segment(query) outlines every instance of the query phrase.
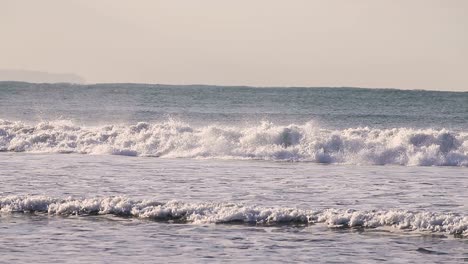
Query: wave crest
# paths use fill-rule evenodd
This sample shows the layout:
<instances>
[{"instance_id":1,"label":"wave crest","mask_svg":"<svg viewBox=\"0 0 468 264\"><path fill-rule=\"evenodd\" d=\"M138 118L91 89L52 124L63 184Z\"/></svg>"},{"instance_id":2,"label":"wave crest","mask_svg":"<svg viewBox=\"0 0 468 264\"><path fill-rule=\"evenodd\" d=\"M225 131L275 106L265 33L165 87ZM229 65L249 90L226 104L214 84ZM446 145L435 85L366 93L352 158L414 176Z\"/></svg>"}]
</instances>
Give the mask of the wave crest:
<instances>
[{"instance_id":1,"label":"wave crest","mask_svg":"<svg viewBox=\"0 0 468 264\"><path fill-rule=\"evenodd\" d=\"M368 228L389 227L402 230L441 232L459 235L468 236L468 217L449 213L415 212L404 210L387 210L363 211L334 209L316 210L306 210L294 208L280 208L253 206L233 203L186 203L178 201L172 201L164 203L152 200L134 200L124 197L113 197L82 199L67 198L61 199L44 196L7 196L0 198L0 213L29 212L41 212L53 215L104 215L108 214L119 216L134 217L159 221L173 221L197 224L208 224L239 223L265 225L292 224L310 224L323 223L330 227L359 227Z\"/></svg>"},{"instance_id":2,"label":"wave crest","mask_svg":"<svg viewBox=\"0 0 468 264\"><path fill-rule=\"evenodd\" d=\"M148 156L178 158L258 159L269 160L305 161L325 163L367 164L384 165L388 164L434 166L468 166L468 133L450 131L446 129L426 129L396 128L388 129L352 128L341 130L322 129L311 122L301 125L278 126L266 121L258 125L242 127L232 126L212 125L196 128L184 123L171 120L153 124L142 122L135 125L109 125L97 127L79 126L67 121L42 122L32 125L4 120L0 120L0 151L100 154L111 154L135 156Z\"/></svg>"}]
</instances>

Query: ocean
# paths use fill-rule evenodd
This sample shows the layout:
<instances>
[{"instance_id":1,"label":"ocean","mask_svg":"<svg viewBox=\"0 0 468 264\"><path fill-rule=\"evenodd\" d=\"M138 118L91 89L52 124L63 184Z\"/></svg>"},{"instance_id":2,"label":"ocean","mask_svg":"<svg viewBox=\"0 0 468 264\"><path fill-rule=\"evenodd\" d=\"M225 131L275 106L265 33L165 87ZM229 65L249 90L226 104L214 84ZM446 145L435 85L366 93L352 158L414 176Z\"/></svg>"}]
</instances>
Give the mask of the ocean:
<instances>
[{"instance_id":1,"label":"ocean","mask_svg":"<svg viewBox=\"0 0 468 264\"><path fill-rule=\"evenodd\" d=\"M273 87L230 87L198 85L102 84L83 85L69 84L35 84L19 82L0 82L0 263L195 263L246 262L275 263L293 262L332 263L459 263L468 261L468 92L451 92L385 89Z\"/></svg>"}]
</instances>

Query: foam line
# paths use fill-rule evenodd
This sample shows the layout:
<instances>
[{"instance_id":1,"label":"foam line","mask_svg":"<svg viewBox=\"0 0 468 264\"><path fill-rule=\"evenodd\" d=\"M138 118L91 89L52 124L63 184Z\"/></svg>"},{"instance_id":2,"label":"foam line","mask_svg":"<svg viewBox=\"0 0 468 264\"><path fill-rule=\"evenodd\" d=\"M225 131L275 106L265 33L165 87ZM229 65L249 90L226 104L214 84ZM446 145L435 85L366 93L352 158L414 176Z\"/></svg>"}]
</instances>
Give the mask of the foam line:
<instances>
[{"instance_id":1,"label":"foam line","mask_svg":"<svg viewBox=\"0 0 468 264\"><path fill-rule=\"evenodd\" d=\"M405 230L438 232L468 236L468 216L446 213L422 212L415 212L404 210L386 210L360 211L345 209L306 210L294 208L250 206L234 203L214 203L210 202L198 203L188 203L177 201L162 202L154 200L135 200L125 197L110 197L81 199L69 198L63 199L44 196L5 196L0 198L0 213L31 212L40 212L52 215L111 215L131 217L161 221L176 221L186 223L205 224L242 223L248 224L267 225L292 224L314 224L321 223L331 227L349 228L354 227L370 228L387 227Z\"/></svg>"}]
</instances>

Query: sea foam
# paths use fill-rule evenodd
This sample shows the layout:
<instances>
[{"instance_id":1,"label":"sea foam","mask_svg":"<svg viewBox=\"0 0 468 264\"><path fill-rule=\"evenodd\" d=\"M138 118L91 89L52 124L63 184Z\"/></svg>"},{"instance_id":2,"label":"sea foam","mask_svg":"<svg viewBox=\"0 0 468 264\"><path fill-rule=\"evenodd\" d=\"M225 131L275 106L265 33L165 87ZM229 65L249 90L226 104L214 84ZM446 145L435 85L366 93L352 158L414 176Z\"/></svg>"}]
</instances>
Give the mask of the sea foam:
<instances>
[{"instance_id":1,"label":"sea foam","mask_svg":"<svg viewBox=\"0 0 468 264\"><path fill-rule=\"evenodd\" d=\"M422 129L404 128L378 129L365 127L340 130L322 129L312 122L299 125L280 126L267 122L249 126L234 126L212 125L200 127L193 127L185 123L171 120L153 124L142 122L132 125L109 125L90 127L76 125L69 121L42 122L31 125L20 122L0 120L0 151L70 153L95 154L109 154L135 156L148 156L170 158L254 159L288 161L303 161L325 163L363 164L384 165L389 164L431 166L468 166L468 132L462 131L457 132L444 129Z\"/></svg>"},{"instance_id":2,"label":"sea foam","mask_svg":"<svg viewBox=\"0 0 468 264\"><path fill-rule=\"evenodd\" d=\"M203 224L213 224L234 223L264 225L295 224L301 224L305 225L321 223L333 228L349 228L353 227L370 228L388 227L402 230L439 232L464 236L468 236L468 216L446 213L422 212L415 212L404 210L384 210L362 211L343 209L308 210L293 208L250 206L234 203L214 203L210 202L198 203L188 203L177 201L161 202L153 200L133 200L126 197L110 197L81 199L69 198L63 199L44 196L6 196L0 198L0 213L47 213L51 215L110 215L141 218L159 221L174 221L182 223Z\"/></svg>"}]
</instances>

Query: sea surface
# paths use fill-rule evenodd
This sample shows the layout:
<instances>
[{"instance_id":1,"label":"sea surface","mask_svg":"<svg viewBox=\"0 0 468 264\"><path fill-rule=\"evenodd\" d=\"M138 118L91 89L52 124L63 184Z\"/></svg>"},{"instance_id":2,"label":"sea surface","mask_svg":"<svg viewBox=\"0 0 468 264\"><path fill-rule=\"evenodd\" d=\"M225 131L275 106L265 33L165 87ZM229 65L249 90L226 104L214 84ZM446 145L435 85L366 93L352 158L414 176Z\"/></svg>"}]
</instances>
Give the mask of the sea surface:
<instances>
[{"instance_id":1,"label":"sea surface","mask_svg":"<svg viewBox=\"0 0 468 264\"><path fill-rule=\"evenodd\" d=\"M192 85L188 86L136 84L36 84L17 82L0 82L0 263L261 263L305 262L310 263L468 263L468 92L407 91L391 89L268 87L259 88Z\"/></svg>"}]
</instances>

